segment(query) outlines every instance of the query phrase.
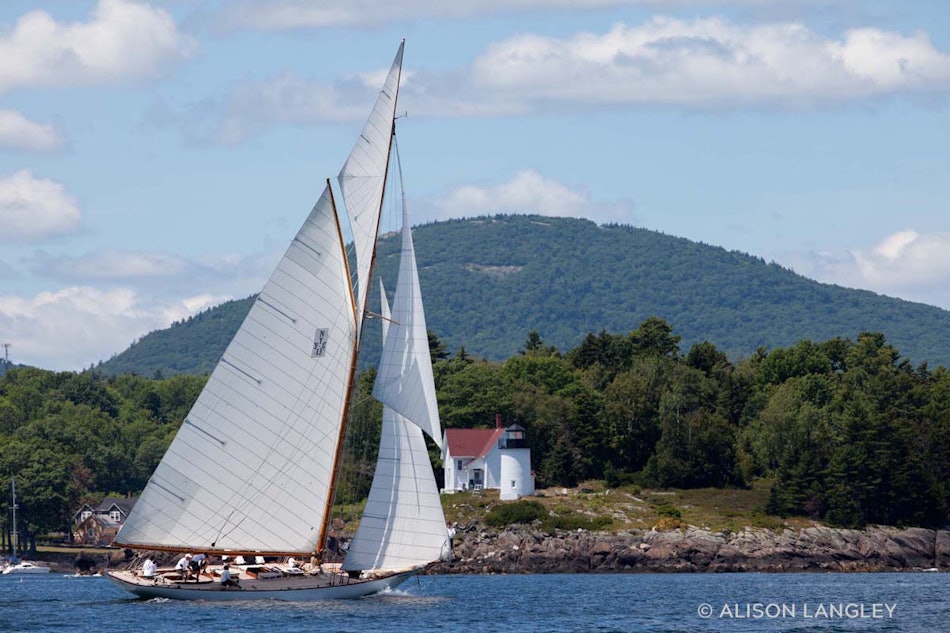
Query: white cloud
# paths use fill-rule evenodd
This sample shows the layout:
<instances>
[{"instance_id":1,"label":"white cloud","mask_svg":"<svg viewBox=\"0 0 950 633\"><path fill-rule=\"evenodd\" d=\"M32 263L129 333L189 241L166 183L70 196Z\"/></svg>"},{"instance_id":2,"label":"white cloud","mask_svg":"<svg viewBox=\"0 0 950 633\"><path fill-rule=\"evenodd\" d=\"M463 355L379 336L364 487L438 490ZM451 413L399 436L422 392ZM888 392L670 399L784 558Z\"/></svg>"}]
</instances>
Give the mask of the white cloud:
<instances>
[{"instance_id":1,"label":"white cloud","mask_svg":"<svg viewBox=\"0 0 950 633\"><path fill-rule=\"evenodd\" d=\"M176 127L189 141L200 144L237 145L276 124L303 125L363 120L367 113L367 105L380 86L367 87L361 77L355 75L333 85L323 84L285 72L279 76L262 80L249 80L233 85L223 98L205 100L177 107L166 104L154 109L150 117L155 124Z\"/></svg>"},{"instance_id":2,"label":"white cloud","mask_svg":"<svg viewBox=\"0 0 950 633\"><path fill-rule=\"evenodd\" d=\"M193 261L166 254L108 250L79 257L59 257L38 253L25 262L41 274L59 281L68 280L58 290L39 292L34 295L0 294L0 332L5 342L13 343L16 350L15 362L58 370L80 370L123 351L133 342L146 334L231 299L246 297L260 290L280 254L271 253L250 257L230 256ZM5 274L0 260L0 278Z\"/></svg>"},{"instance_id":3,"label":"white cloud","mask_svg":"<svg viewBox=\"0 0 950 633\"><path fill-rule=\"evenodd\" d=\"M841 253L816 252L787 254L779 259L800 274L821 281L847 287L867 289L880 293L950 309L950 233L944 232L922 234L912 230L904 230L886 237L877 244L865 249L856 249Z\"/></svg>"},{"instance_id":4,"label":"white cloud","mask_svg":"<svg viewBox=\"0 0 950 633\"><path fill-rule=\"evenodd\" d=\"M245 0L226 5L218 15L218 21L224 29L258 29L273 30L345 27L371 27L390 24L396 21L419 19L460 19L526 11L583 10L630 6L679 6L764 5L773 4L776 0L479 0L475 2L437 0L404 0L400 2L382 2L378 0L323 0L317 3L310 0Z\"/></svg>"},{"instance_id":5,"label":"white cloud","mask_svg":"<svg viewBox=\"0 0 950 633\"><path fill-rule=\"evenodd\" d=\"M43 277L64 285L93 285L102 288L133 284L139 294L161 303L193 302L181 297L215 297L218 302L234 298L243 298L259 291L282 253L270 251L246 256L205 256L198 259L191 259L164 252L144 252L104 249L76 256L49 253L39 250L19 261L34 276ZM4 272L0 263L0 276Z\"/></svg>"},{"instance_id":6,"label":"white cloud","mask_svg":"<svg viewBox=\"0 0 950 633\"><path fill-rule=\"evenodd\" d=\"M0 37L0 92L26 86L86 85L152 76L170 62L190 56L196 48L195 42L180 32L171 15L162 9L129 0L99 0L88 21L66 24L57 22L47 11L34 10L22 15L12 30Z\"/></svg>"},{"instance_id":7,"label":"white cloud","mask_svg":"<svg viewBox=\"0 0 950 633\"><path fill-rule=\"evenodd\" d=\"M80 370L124 350L136 339L153 330L166 327L174 321L182 319L208 305L206 299L149 303L140 299L133 290L125 289L102 290L89 287L75 286L52 292L44 292L32 297L0 296L0 331L4 332L4 342L12 343L11 361L54 370Z\"/></svg>"},{"instance_id":8,"label":"white cloud","mask_svg":"<svg viewBox=\"0 0 950 633\"><path fill-rule=\"evenodd\" d=\"M299 78L286 73L271 80L245 83L237 86L229 96L227 107L228 114L219 128L218 138L228 144L242 141L247 134L264 125L274 122L293 125L320 122L338 122L358 119L366 116L366 100L348 98L354 91L360 96L373 94L360 79L352 78L349 84L330 86Z\"/></svg>"},{"instance_id":9,"label":"white cloud","mask_svg":"<svg viewBox=\"0 0 950 633\"><path fill-rule=\"evenodd\" d=\"M484 0L478 3L462 2L446 2L442 0L418 0L399 2L380 2L376 0L327 0L318 3L305 0L270 0L266 2L252 0L234 3L225 7L218 19L228 29L261 29L272 30L364 26L375 26L399 20L426 17L467 17L473 14L525 3L518 0L507 2Z\"/></svg>"},{"instance_id":10,"label":"white cloud","mask_svg":"<svg viewBox=\"0 0 950 633\"><path fill-rule=\"evenodd\" d=\"M64 140L56 129L52 125L35 122L27 118L20 113L12 110L0 110L0 147L4 147L35 152L46 152L53 151L63 148Z\"/></svg>"},{"instance_id":11,"label":"white cloud","mask_svg":"<svg viewBox=\"0 0 950 633\"><path fill-rule=\"evenodd\" d=\"M399 105L416 116L455 117L525 116L534 113L576 112L579 107L602 106L674 105L689 108L818 107L889 95L950 94L950 56L936 49L925 33L903 34L871 28L851 29L836 38L825 37L796 22L741 24L717 17L688 20L659 16L636 25L618 23L605 33L580 33L565 39L527 33L490 44L469 66L437 71L415 69L405 74ZM348 76L333 84L321 83L286 72L273 78L237 83L226 96L163 112L156 120L180 127L190 139L203 143L238 144L276 124L304 125L364 119L366 105L378 89L386 69ZM299 11L323 13L332 9L300 5ZM263 5L253 5L255 10L270 11Z\"/></svg>"},{"instance_id":12,"label":"white cloud","mask_svg":"<svg viewBox=\"0 0 950 633\"><path fill-rule=\"evenodd\" d=\"M950 232L924 234L911 230L899 232L887 237L869 251L853 251L853 257L864 279L875 286L883 287L922 286L937 282L950 283Z\"/></svg>"},{"instance_id":13,"label":"white cloud","mask_svg":"<svg viewBox=\"0 0 950 633\"><path fill-rule=\"evenodd\" d=\"M846 31L840 39L827 39L798 23L734 24L723 18L680 19L657 17L638 25L617 24L604 34L582 33L564 40L527 33L493 44L473 63L473 81L484 89L533 101L616 104L656 103L706 107L774 103L785 105L810 105L903 92L933 91L946 92L950 86L950 56L935 49L926 34L920 32L910 36L869 28Z\"/></svg>"},{"instance_id":14,"label":"white cloud","mask_svg":"<svg viewBox=\"0 0 950 633\"><path fill-rule=\"evenodd\" d=\"M189 270L189 263L177 256L164 253L152 253L108 249L76 257L51 257L41 253L34 258L34 265L42 274L62 280L80 280L84 281L103 280L122 280L169 277L180 277Z\"/></svg>"},{"instance_id":15,"label":"white cloud","mask_svg":"<svg viewBox=\"0 0 950 633\"><path fill-rule=\"evenodd\" d=\"M375 97L389 68L376 71L350 75L333 84L322 83L287 72L268 79L243 81L232 86L225 96L175 107L166 104L153 110L150 117L155 124L175 127L189 140L198 144L237 145L265 131L275 125L307 125L361 121L365 120L368 106ZM404 74L399 97L401 110L424 116L484 117L528 114L530 108L526 103L506 95L469 97L473 88L466 71L420 75L407 70Z\"/></svg>"},{"instance_id":16,"label":"white cloud","mask_svg":"<svg viewBox=\"0 0 950 633\"><path fill-rule=\"evenodd\" d=\"M510 182L492 186L465 185L457 188L436 202L423 202L422 209L435 208L434 214L425 214L427 219L439 219L479 215L487 213L512 212L568 217L584 217L600 222L616 222L633 223L632 204L623 201L604 203L591 201L585 193L575 191L556 181L544 177L536 170L525 170L517 173Z\"/></svg>"},{"instance_id":17,"label":"white cloud","mask_svg":"<svg viewBox=\"0 0 950 633\"><path fill-rule=\"evenodd\" d=\"M34 241L53 235L67 233L77 228L81 218L81 213L75 201L66 191L62 185L51 180L34 178L29 171L22 170L0 180L0 242L25 240Z\"/></svg>"},{"instance_id":18,"label":"white cloud","mask_svg":"<svg viewBox=\"0 0 950 633\"><path fill-rule=\"evenodd\" d=\"M260 290L281 254L272 252L246 257L232 256L208 257L195 261L164 253L106 250L75 257L35 253L21 262L35 275L49 278L57 289L34 294L0 294L0 332L4 342L14 343L14 362L58 370L80 370L123 351L133 342L146 334L231 299L246 297ZM18 274L0 261L0 276Z\"/></svg>"}]
</instances>

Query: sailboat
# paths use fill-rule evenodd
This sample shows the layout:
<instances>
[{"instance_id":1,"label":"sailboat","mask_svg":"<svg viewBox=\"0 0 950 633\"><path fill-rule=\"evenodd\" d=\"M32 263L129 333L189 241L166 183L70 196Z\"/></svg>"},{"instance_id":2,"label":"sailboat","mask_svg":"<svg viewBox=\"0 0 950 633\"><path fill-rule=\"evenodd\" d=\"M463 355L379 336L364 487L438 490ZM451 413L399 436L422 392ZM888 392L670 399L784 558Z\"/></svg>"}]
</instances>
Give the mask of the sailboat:
<instances>
[{"instance_id":1,"label":"sailboat","mask_svg":"<svg viewBox=\"0 0 950 633\"><path fill-rule=\"evenodd\" d=\"M399 163L395 142L395 115L404 46L402 42L370 116L337 177L345 214L339 210L330 180L235 335L114 541L116 546L153 552L194 553L214 562L193 571L131 568L106 574L118 586L142 597L217 600L313 600L361 597L395 587L447 555L448 532L423 433L441 446L441 433L411 231L403 204L401 260L391 313L383 292L382 315L370 315L367 306L381 217L391 166ZM331 562L327 553L331 530L331 511L365 319L376 316L384 325L384 344L373 394L384 406L377 465L363 514L342 562ZM348 217L356 269L351 271L340 219Z\"/></svg>"},{"instance_id":2,"label":"sailboat","mask_svg":"<svg viewBox=\"0 0 950 633\"><path fill-rule=\"evenodd\" d=\"M16 492L15 478L11 478L11 491L12 501L11 505L12 515L12 522L13 528L11 534L12 553L7 564L0 568L0 574L4 575L13 574L38 574L49 573L50 567L37 565L31 562L19 560L17 553L18 534L16 512L18 508Z\"/></svg>"}]
</instances>

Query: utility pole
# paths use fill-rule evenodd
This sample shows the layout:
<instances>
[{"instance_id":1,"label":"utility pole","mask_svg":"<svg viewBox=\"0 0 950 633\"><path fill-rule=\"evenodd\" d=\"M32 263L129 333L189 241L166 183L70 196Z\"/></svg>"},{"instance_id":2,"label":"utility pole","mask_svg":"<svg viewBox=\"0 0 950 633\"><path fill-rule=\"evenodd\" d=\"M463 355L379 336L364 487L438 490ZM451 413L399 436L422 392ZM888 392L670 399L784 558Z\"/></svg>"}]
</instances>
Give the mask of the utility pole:
<instances>
[{"instance_id":1,"label":"utility pole","mask_svg":"<svg viewBox=\"0 0 950 633\"><path fill-rule=\"evenodd\" d=\"M4 351L4 366L8 368L9 366L9 348L13 345L10 343L3 343Z\"/></svg>"}]
</instances>

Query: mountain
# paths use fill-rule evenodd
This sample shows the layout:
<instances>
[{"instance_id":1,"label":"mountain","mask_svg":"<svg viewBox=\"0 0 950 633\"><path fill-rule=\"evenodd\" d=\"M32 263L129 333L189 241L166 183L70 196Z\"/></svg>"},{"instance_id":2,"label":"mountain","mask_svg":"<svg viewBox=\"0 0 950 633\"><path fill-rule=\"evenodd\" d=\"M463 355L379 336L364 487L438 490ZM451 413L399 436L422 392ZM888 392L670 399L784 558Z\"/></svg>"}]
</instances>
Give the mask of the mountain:
<instances>
[{"instance_id":1,"label":"mountain","mask_svg":"<svg viewBox=\"0 0 950 633\"><path fill-rule=\"evenodd\" d=\"M176 374L209 374L212 370L252 305L254 296L245 299L229 301L204 311L186 320L175 322L168 328L151 332L133 344L126 350L100 365L98 369L105 373L114 375L132 373L150 377L158 372L165 377Z\"/></svg>"},{"instance_id":2,"label":"mountain","mask_svg":"<svg viewBox=\"0 0 950 633\"><path fill-rule=\"evenodd\" d=\"M468 354L499 361L518 352L531 331L537 331L545 343L565 351L575 346L590 332L628 333L651 315L665 319L682 338L681 349L684 353L695 343L709 340L733 359L748 356L759 347L786 347L802 339L822 341L837 337L854 338L860 331L879 331L912 362L950 366L950 311L810 280L780 266L746 254L629 226L596 224L588 220L524 215L500 215L423 224L413 230L429 326L452 353L463 346ZM151 333L100 367L107 373L134 371L147 376L160 369L164 374L209 372L254 298L224 304L161 331ZM376 268L390 289L394 287L400 242L395 234L382 239ZM367 344L379 340L377 321L367 323Z\"/></svg>"}]
</instances>

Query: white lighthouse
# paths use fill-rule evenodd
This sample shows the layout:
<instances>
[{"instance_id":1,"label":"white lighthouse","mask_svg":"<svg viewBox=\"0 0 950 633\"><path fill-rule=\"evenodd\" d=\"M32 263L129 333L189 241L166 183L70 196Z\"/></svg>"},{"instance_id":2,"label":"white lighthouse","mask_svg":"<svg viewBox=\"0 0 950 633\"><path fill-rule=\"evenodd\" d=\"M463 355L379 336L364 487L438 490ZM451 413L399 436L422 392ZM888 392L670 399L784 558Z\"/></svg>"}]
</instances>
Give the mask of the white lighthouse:
<instances>
[{"instance_id":1,"label":"white lighthouse","mask_svg":"<svg viewBox=\"0 0 950 633\"><path fill-rule=\"evenodd\" d=\"M534 494L534 480L531 469L530 458L530 450L527 445L524 428L519 425L515 424L506 428L499 441L498 446L500 458L500 470L499 483L501 500L515 500L521 497Z\"/></svg>"},{"instance_id":2,"label":"white lighthouse","mask_svg":"<svg viewBox=\"0 0 950 633\"><path fill-rule=\"evenodd\" d=\"M459 429L446 429L443 444L443 460L445 472L445 485L442 492L449 493L466 490L498 489L502 500L511 500L534 493L534 480L531 468L530 449L526 441L524 428L516 424L502 429L500 414L496 414L495 428Z\"/></svg>"}]
</instances>

